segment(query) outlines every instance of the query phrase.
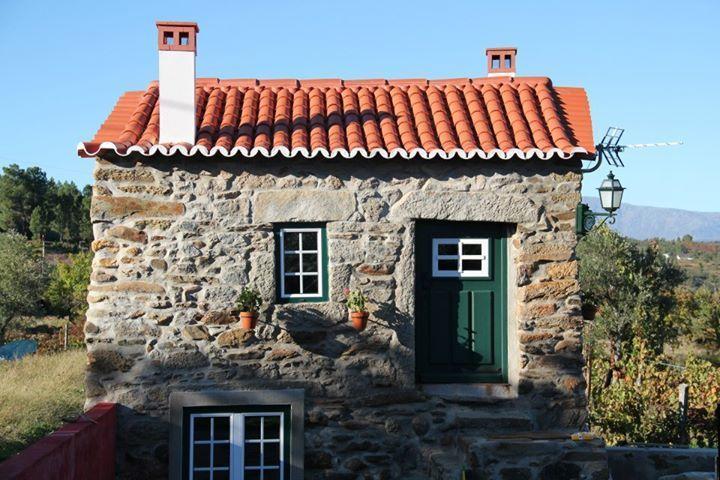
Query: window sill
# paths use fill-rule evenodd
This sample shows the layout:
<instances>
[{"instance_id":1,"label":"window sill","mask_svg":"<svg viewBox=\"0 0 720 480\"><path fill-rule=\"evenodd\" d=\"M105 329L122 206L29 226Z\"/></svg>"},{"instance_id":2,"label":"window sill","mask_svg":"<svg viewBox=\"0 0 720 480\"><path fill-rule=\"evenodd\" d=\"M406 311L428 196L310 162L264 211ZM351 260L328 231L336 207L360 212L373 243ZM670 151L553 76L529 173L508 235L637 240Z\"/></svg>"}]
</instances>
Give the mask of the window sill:
<instances>
[{"instance_id":1,"label":"window sill","mask_svg":"<svg viewBox=\"0 0 720 480\"><path fill-rule=\"evenodd\" d=\"M469 384L425 384L418 386L424 393L450 400L475 401L494 401L509 400L518 398L518 392L516 386L508 383L473 383Z\"/></svg>"}]
</instances>

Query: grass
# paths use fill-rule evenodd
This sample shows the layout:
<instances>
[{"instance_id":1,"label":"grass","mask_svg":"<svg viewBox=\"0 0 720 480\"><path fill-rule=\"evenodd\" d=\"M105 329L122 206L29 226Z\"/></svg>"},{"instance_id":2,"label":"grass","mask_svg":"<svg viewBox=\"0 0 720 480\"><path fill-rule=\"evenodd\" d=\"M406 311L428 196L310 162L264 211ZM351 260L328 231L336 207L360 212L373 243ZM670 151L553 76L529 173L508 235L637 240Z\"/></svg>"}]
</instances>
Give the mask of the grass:
<instances>
[{"instance_id":1,"label":"grass","mask_svg":"<svg viewBox=\"0 0 720 480\"><path fill-rule=\"evenodd\" d=\"M84 375L86 359L85 349L75 349L59 353L45 355L41 354L28 356L18 361L0 362L0 461L18 452L33 442L56 429L66 421L72 420L83 412L84 394Z\"/></svg>"}]
</instances>

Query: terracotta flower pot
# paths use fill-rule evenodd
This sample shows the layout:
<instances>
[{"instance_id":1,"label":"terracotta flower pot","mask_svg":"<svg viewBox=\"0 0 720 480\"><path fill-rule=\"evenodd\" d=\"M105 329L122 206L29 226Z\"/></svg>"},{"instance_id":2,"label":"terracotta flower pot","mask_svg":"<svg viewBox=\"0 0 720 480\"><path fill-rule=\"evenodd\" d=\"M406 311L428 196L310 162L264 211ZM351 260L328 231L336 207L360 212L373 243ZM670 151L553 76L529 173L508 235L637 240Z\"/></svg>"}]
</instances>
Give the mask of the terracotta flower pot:
<instances>
[{"instance_id":1,"label":"terracotta flower pot","mask_svg":"<svg viewBox=\"0 0 720 480\"><path fill-rule=\"evenodd\" d=\"M583 318L586 320L594 320L597 312L598 310L597 306L596 306L592 304L582 304L581 309Z\"/></svg>"},{"instance_id":2,"label":"terracotta flower pot","mask_svg":"<svg viewBox=\"0 0 720 480\"><path fill-rule=\"evenodd\" d=\"M257 312L240 312L241 328L248 330L254 329L256 327L258 315Z\"/></svg>"},{"instance_id":3,"label":"terracotta flower pot","mask_svg":"<svg viewBox=\"0 0 720 480\"><path fill-rule=\"evenodd\" d=\"M359 331L363 331L366 327L369 314L368 312L350 312L350 319L354 328Z\"/></svg>"}]
</instances>

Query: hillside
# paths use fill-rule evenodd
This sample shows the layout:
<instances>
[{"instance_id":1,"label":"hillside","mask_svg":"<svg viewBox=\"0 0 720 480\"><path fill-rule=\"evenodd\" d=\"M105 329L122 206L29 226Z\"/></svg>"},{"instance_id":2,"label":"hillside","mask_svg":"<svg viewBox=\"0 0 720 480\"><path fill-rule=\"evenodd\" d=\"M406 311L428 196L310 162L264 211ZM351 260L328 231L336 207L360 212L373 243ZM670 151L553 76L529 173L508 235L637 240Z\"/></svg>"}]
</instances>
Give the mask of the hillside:
<instances>
[{"instance_id":1,"label":"hillside","mask_svg":"<svg viewBox=\"0 0 720 480\"><path fill-rule=\"evenodd\" d=\"M690 234L695 241L720 241L720 212L697 212L677 209L641 206L624 203L618 213L617 220L613 227L616 231L626 236L640 240L652 238L676 239ZM596 197L584 197L583 201L589 205L591 209L598 212L602 210Z\"/></svg>"}]
</instances>

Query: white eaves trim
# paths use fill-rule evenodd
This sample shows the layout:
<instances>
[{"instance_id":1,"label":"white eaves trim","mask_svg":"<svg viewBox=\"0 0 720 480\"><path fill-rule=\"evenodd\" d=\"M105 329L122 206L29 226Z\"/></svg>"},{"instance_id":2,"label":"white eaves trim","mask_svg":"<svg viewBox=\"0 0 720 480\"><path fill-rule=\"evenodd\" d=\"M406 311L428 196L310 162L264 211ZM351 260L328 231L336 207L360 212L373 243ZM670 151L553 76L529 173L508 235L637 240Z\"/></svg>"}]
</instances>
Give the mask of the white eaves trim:
<instances>
[{"instance_id":1,"label":"white eaves trim","mask_svg":"<svg viewBox=\"0 0 720 480\"><path fill-rule=\"evenodd\" d=\"M553 148L545 151L535 148L524 151L516 148L506 150L494 149L487 152L479 149L470 150L454 149L448 152L438 149L433 150L415 149L409 151L404 149L395 149L391 151L384 149L375 149L369 150L358 148L350 150L336 149L331 152L324 148L315 149L311 151L305 148L274 147L270 149L259 147L248 149L241 147L225 148L216 146L209 149L203 146L182 144L168 145L153 145L148 148L135 145L129 147L111 142L103 142L95 149L88 149L82 141L76 148L80 156L91 157L109 153L124 157L137 154L147 157L158 155L170 157L178 154L188 157L198 156L210 157L221 156L229 158L238 157L252 158L259 156L268 158L279 156L291 158L300 157L311 159L320 157L330 159L339 157L346 159L357 157L369 158L380 157L386 159L400 158L447 159L453 158L470 159L506 159L517 158L527 160L535 158L546 160L553 158L569 159L576 155L589 153L585 148L575 147L568 151L564 151L558 148Z\"/></svg>"}]
</instances>

